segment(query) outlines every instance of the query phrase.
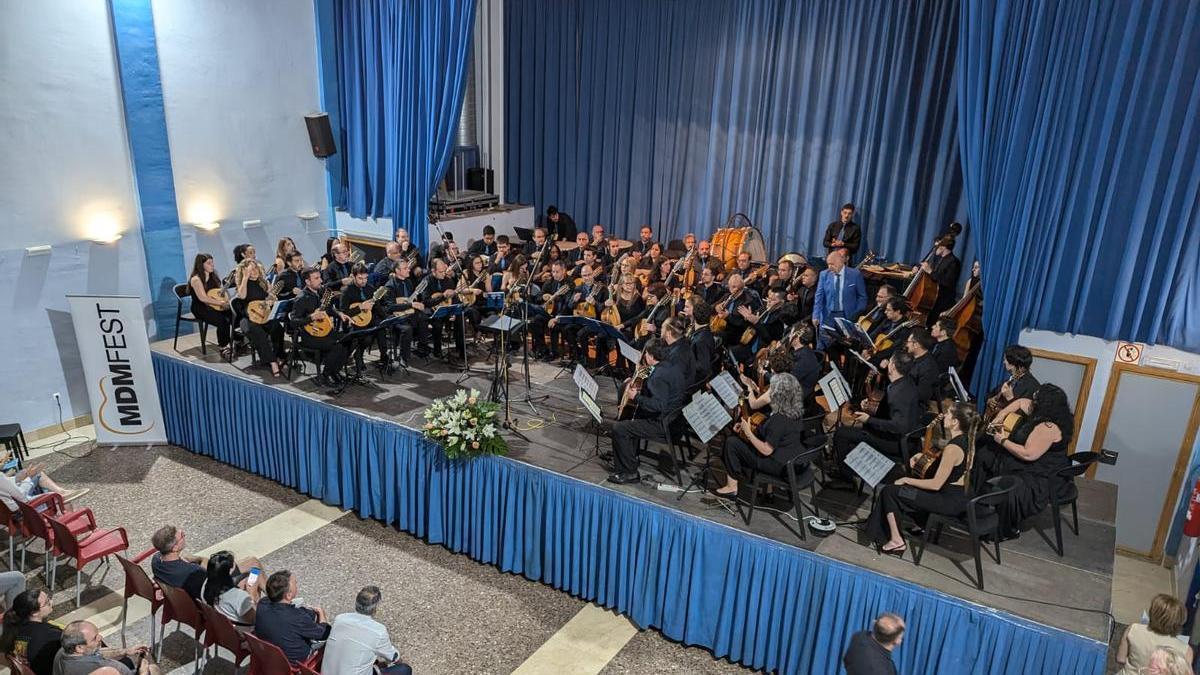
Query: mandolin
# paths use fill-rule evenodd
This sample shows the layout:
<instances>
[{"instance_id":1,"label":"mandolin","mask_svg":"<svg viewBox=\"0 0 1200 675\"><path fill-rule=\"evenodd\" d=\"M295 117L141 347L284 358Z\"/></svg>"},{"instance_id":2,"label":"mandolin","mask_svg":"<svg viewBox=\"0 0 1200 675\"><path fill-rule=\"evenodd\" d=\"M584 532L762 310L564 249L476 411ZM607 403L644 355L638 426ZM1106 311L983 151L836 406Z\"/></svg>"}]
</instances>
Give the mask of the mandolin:
<instances>
[{"instance_id":1,"label":"mandolin","mask_svg":"<svg viewBox=\"0 0 1200 675\"><path fill-rule=\"evenodd\" d=\"M650 311L646 318L639 322L635 329L634 334L635 339L641 339L650 335L649 326L654 324L654 319L660 309L673 300L673 296L666 294L663 298L658 301Z\"/></svg>"},{"instance_id":2,"label":"mandolin","mask_svg":"<svg viewBox=\"0 0 1200 675\"><path fill-rule=\"evenodd\" d=\"M574 285L568 281L564 280L559 287L544 304L543 308L548 315L555 316L555 306L558 300L567 294L567 292L574 289Z\"/></svg>"},{"instance_id":3,"label":"mandolin","mask_svg":"<svg viewBox=\"0 0 1200 675\"><path fill-rule=\"evenodd\" d=\"M592 289L588 296L575 308L573 312L575 316L585 317L594 319L597 318L597 307L596 298L598 293L602 287L601 283L594 281Z\"/></svg>"},{"instance_id":4,"label":"mandolin","mask_svg":"<svg viewBox=\"0 0 1200 675\"><path fill-rule=\"evenodd\" d=\"M372 309L359 309L358 313L351 315L350 322L354 327L361 328L366 327L371 323L373 314ZM383 298L387 291L386 287L380 286L373 294L370 301L373 305ZM352 311L359 308L363 303L360 302L349 305Z\"/></svg>"},{"instance_id":5,"label":"mandolin","mask_svg":"<svg viewBox=\"0 0 1200 675\"><path fill-rule=\"evenodd\" d=\"M257 300L249 302L247 306L247 315L252 322L259 325L265 324L269 319L272 310L277 300L277 296L283 289L284 281L278 281L271 285L268 291L267 296L264 300Z\"/></svg>"},{"instance_id":6,"label":"mandolin","mask_svg":"<svg viewBox=\"0 0 1200 675\"><path fill-rule=\"evenodd\" d=\"M207 297L214 302L227 305L229 302L229 297L227 291L223 288L214 288L206 291Z\"/></svg>"},{"instance_id":7,"label":"mandolin","mask_svg":"<svg viewBox=\"0 0 1200 675\"><path fill-rule=\"evenodd\" d=\"M619 328L622 323L619 310L617 306L619 302L620 285L621 275L623 271L623 262L629 254L625 253L616 262L614 266L615 271L612 283L612 287L615 293L610 293L610 300L613 304L605 308L601 313L600 320L613 326Z\"/></svg>"},{"instance_id":8,"label":"mandolin","mask_svg":"<svg viewBox=\"0 0 1200 675\"><path fill-rule=\"evenodd\" d=\"M749 434L752 433L757 434L762 425L766 421L767 417L764 413L751 410L747 397L744 393L739 399L739 406L741 421L741 426L738 431L739 436L748 443L750 443ZM748 423L749 430L745 427Z\"/></svg>"},{"instance_id":9,"label":"mandolin","mask_svg":"<svg viewBox=\"0 0 1200 675\"><path fill-rule=\"evenodd\" d=\"M986 430L990 434L994 434L1002 431L1009 435L1026 419L1026 412L1018 410L1007 415L1004 419L997 423L989 423Z\"/></svg>"},{"instance_id":10,"label":"mandolin","mask_svg":"<svg viewBox=\"0 0 1200 675\"><path fill-rule=\"evenodd\" d=\"M332 290L326 290L323 295L317 311L326 312L322 318L312 320L303 327L306 333L313 337L324 337L330 334L333 329L333 321L328 311L334 296Z\"/></svg>"}]
</instances>

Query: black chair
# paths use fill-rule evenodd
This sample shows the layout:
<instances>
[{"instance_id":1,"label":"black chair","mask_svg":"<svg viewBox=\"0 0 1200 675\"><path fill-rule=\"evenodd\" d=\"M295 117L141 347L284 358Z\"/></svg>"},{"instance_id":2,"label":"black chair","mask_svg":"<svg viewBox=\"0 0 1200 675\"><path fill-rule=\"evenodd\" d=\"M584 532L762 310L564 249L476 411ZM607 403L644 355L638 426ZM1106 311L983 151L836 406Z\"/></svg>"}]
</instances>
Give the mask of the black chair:
<instances>
[{"instance_id":1,"label":"black chair","mask_svg":"<svg viewBox=\"0 0 1200 675\"><path fill-rule=\"evenodd\" d=\"M926 546L932 541L936 543L944 526L948 525L953 529L967 533L971 540L977 577L976 582L978 590L983 590L984 586L981 556L981 540L984 536L991 535L994 545L995 561L1000 564L999 528L1000 524L999 509L1008 498L1016 482L1016 478L1012 476L999 476L986 481L987 491L972 498L969 502L965 515L954 517L937 514L930 514L925 526L924 536L921 545L914 553L914 564L919 565Z\"/></svg>"},{"instance_id":2,"label":"black chair","mask_svg":"<svg viewBox=\"0 0 1200 675\"><path fill-rule=\"evenodd\" d=\"M1056 548L1056 552L1061 558L1064 554L1064 545L1062 535L1061 508L1069 504L1072 512L1072 531L1079 537L1079 526L1077 504L1079 494L1074 479L1083 475L1099 460L1099 454L1092 452L1080 452L1070 455L1071 464L1057 471L1054 475L1061 481L1055 494L1051 496L1050 503L1054 524Z\"/></svg>"},{"instance_id":3,"label":"black chair","mask_svg":"<svg viewBox=\"0 0 1200 675\"><path fill-rule=\"evenodd\" d=\"M654 441L664 443L668 446L676 483L679 487L683 487L682 474L682 467L687 466L686 453L683 443L680 439L681 430L677 424L682 418L682 408L662 416L659 421L666 441ZM639 444L639 454L649 454L650 440L642 439ZM661 456L658 452L655 456Z\"/></svg>"},{"instance_id":4,"label":"black chair","mask_svg":"<svg viewBox=\"0 0 1200 675\"><path fill-rule=\"evenodd\" d=\"M25 439L21 425L18 423L0 424L0 441L12 455L16 461L18 468L23 468L23 464L28 452L28 446Z\"/></svg>"},{"instance_id":5,"label":"black chair","mask_svg":"<svg viewBox=\"0 0 1200 675\"><path fill-rule=\"evenodd\" d=\"M816 503L817 495L816 491L817 483L815 472L814 461L822 452L822 448L816 447L802 453L785 464L785 477L780 477L755 471L751 472L751 491L748 511L744 517L745 524L749 526L755 510L759 504L759 495L762 488L768 485L784 488L788 491L798 523L798 534L802 541L807 539L803 510L806 506L816 518L820 516ZM804 489L809 489L811 504L805 505L800 495Z\"/></svg>"},{"instance_id":6,"label":"black chair","mask_svg":"<svg viewBox=\"0 0 1200 675\"><path fill-rule=\"evenodd\" d=\"M189 322L197 324L201 340L201 346L202 354L207 354L206 343L208 324L189 311L184 312L184 300L188 299L190 311L190 304L189 285L184 283L174 285L173 290L177 300L177 310L175 322L175 331L173 347L178 352L177 344L180 333L180 326L182 322Z\"/></svg>"},{"instance_id":7,"label":"black chair","mask_svg":"<svg viewBox=\"0 0 1200 675\"><path fill-rule=\"evenodd\" d=\"M299 334L300 328L289 328L287 332L291 341L290 353L286 361L286 379L291 380L293 369L298 365L301 373L305 373L305 360L314 362L317 375L322 372L322 352L318 350L304 347Z\"/></svg>"}]
</instances>

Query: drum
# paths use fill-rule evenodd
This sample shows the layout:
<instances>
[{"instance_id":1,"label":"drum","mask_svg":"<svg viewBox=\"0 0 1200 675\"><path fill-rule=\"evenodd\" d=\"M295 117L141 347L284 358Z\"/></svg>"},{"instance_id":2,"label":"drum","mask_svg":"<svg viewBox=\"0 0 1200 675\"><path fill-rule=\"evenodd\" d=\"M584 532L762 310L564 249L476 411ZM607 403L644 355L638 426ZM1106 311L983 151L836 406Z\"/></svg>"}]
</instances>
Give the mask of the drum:
<instances>
[{"instance_id":1,"label":"drum","mask_svg":"<svg viewBox=\"0 0 1200 675\"><path fill-rule=\"evenodd\" d=\"M755 227L739 227L737 228L724 228L718 229L711 239L712 254L722 260L726 269L732 269L736 267L738 255L742 252L748 252L753 261L762 262L767 262L766 246L761 234Z\"/></svg>"},{"instance_id":2,"label":"drum","mask_svg":"<svg viewBox=\"0 0 1200 675\"><path fill-rule=\"evenodd\" d=\"M796 252L789 252L781 256L776 262L777 267L780 261L786 260L792 263L794 266L799 267L808 266L808 261L804 255Z\"/></svg>"},{"instance_id":3,"label":"drum","mask_svg":"<svg viewBox=\"0 0 1200 675\"><path fill-rule=\"evenodd\" d=\"M627 251L633 247L633 242L629 240L619 239L614 240L617 244L617 250L621 252Z\"/></svg>"}]
</instances>

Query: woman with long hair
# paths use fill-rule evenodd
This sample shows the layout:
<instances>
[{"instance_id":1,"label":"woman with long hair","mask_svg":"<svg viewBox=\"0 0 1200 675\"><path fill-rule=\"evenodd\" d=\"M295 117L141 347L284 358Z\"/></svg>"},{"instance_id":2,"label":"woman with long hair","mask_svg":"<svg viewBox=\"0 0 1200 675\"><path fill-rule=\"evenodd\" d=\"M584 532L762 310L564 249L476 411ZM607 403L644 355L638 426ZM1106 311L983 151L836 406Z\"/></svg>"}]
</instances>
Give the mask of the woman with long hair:
<instances>
[{"instance_id":1,"label":"woman with long hair","mask_svg":"<svg viewBox=\"0 0 1200 675\"><path fill-rule=\"evenodd\" d=\"M284 352L284 329L278 320L269 320L261 325L250 319L248 313L244 311L241 323L243 333L248 337L257 356L260 364L269 364L275 377L281 376L281 356ZM237 295L244 308L248 308L250 302L265 301L269 293L269 286L265 278L262 266L257 261L251 260L245 263L245 270L239 274L240 279L237 288Z\"/></svg>"},{"instance_id":2,"label":"woman with long hair","mask_svg":"<svg viewBox=\"0 0 1200 675\"><path fill-rule=\"evenodd\" d=\"M786 464L807 450L803 440L803 391L798 382L791 374L786 372L773 375L768 388L772 413L756 430L752 428L750 420L743 418L734 425L735 434L726 438L723 449L723 458L726 470L726 483L715 490L715 494L724 497L736 497L740 479L750 478L755 471L781 478L786 477Z\"/></svg>"},{"instance_id":3,"label":"woman with long hair","mask_svg":"<svg viewBox=\"0 0 1200 675\"><path fill-rule=\"evenodd\" d=\"M891 555L901 555L907 547L899 528L898 518L902 514L909 514L922 527L930 512L954 517L964 512L969 502L966 483L972 464L969 456L970 436L977 416L969 405L954 403L941 413L937 422L944 431L945 444L933 475L923 478L904 476L882 487L866 523L867 533L882 552ZM910 459L910 465L914 465L921 456L917 454Z\"/></svg>"},{"instance_id":4,"label":"woman with long hair","mask_svg":"<svg viewBox=\"0 0 1200 675\"><path fill-rule=\"evenodd\" d=\"M25 658L36 675L50 675L53 671L55 654L59 651L62 632L60 628L46 621L53 610L50 596L42 589L29 589L18 595L4 616L2 633L0 633L0 652Z\"/></svg>"},{"instance_id":5,"label":"woman with long hair","mask_svg":"<svg viewBox=\"0 0 1200 675\"><path fill-rule=\"evenodd\" d=\"M228 297L222 294L216 298L208 292L221 288L221 281L216 271L212 255L207 253L198 253L195 257L189 281L189 293L192 298L191 306L192 314L198 319L214 327L216 331L218 344L224 357L229 355L231 348L231 331L232 319Z\"/></svg>"},{"instance_id":6,"label":"woman with long hair","mask_svg":"<svg viewBox=\"0 0 1200 675\"><path fill-rule=\"evenodd\" d=\"M282 237L278 242L271 276L273 277L283 273L287 268L288 255L297 251L294 240L289 237Z\"/></svg>"},{"instance_id":7,"label":"woman with long hair","mask_svg":"<svg viewBox=\"0 0 1200 675\"><path fill-rule=\"evenodd\" d=\"M1024 415L1010 434L1001 428L989 428L990 435L983 438L977 459L983 482L995 476L1010 475L1016 477L1016 483L1007 501L1000 510L1001 538L1017 537L1022 522L1045 508L1054 491L1062 488L1055 476L1056 472L1070 464L1067 452L1073 433L1074 419L1065 391L1053 384L1041 384L1031 398L1017 399L1001 410L994 419L1004 421L1012 414Z\"/></svg>"},{"instance_id":8,"label":"woman with long hair","mask_svg":"<svg viewBox=\"0 0 1200 675\"><path fill-rule=\"evenodd\" d=\"M255 608L265 586L266 575L264 570L259 569L254 583L249 583L251 570L240 570L231 551L220 551L209 557L207 565L207 576L201 592L202 599L231 620L237 626L252 627L255 619Z\"/></svg>"}]
</instances>

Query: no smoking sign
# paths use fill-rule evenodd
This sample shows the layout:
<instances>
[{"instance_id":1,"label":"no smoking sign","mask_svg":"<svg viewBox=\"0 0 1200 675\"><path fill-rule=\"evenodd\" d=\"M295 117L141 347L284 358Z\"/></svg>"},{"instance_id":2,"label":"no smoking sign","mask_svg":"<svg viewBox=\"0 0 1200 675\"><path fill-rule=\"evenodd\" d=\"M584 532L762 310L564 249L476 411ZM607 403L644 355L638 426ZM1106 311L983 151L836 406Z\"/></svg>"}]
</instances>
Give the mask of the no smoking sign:
<instances>
[{"instance_id":1,"label":"no smoking sign","mask_svg":"<svg viewBox=\"0 0 1200 675\"><path fill-rule=\"evenodd\" d=\"M1143 352L1143 345L1137 343L1127 342L1119 342L1115 354L1115 360L1120 363L1136 364L1140 362Z\"/></svg>"}]
</instances>

